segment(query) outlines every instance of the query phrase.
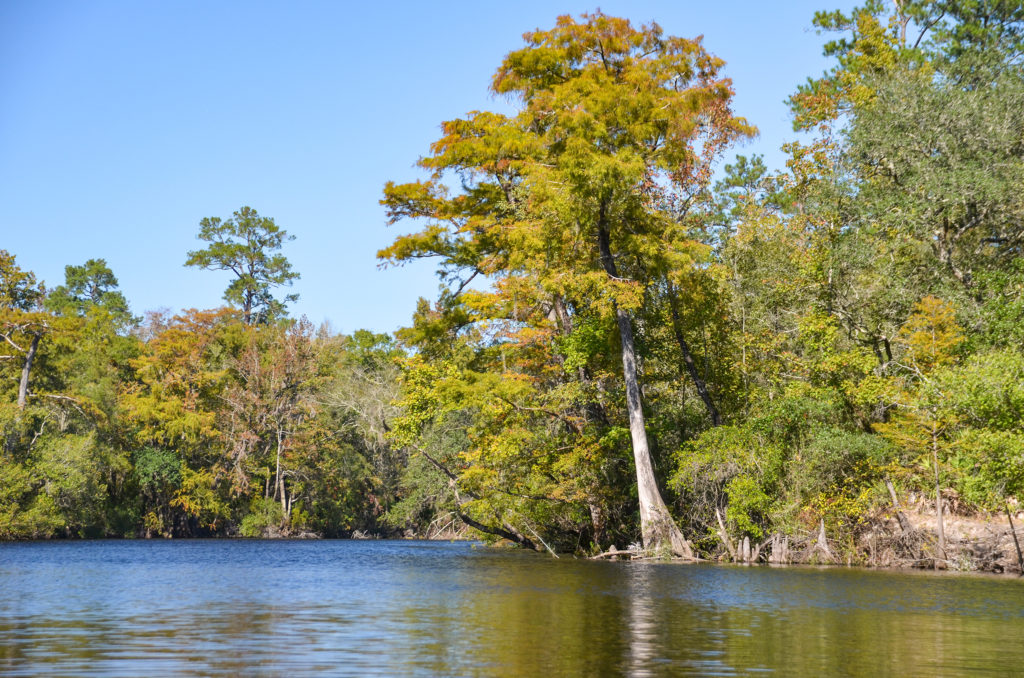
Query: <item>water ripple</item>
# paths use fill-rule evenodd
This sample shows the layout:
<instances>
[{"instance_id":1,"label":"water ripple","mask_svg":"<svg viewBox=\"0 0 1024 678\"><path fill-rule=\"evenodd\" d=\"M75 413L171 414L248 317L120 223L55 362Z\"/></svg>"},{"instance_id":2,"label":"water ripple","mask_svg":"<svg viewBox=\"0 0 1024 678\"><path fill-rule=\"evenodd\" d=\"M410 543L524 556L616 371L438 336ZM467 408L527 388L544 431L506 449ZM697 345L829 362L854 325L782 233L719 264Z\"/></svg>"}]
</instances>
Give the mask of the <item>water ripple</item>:
<instances>
[{"instance_id":1,"label":"water ripple","mask_svg":"<svg viewBox=\"0 0 1024 678\"><path fill-rule=\"evenodd\" d=\"M927 576L845 570L738 568L554 560L532 554L488 550L464 543L396 542L344 542L177 541L171 542L73 542L0 545L0 673L11 676L60 675L148 676L304 675L415 676L615 675L919 675L1008 674L1024 663L1024 585L1013 579Z\"/></svg>"}]
</instances>

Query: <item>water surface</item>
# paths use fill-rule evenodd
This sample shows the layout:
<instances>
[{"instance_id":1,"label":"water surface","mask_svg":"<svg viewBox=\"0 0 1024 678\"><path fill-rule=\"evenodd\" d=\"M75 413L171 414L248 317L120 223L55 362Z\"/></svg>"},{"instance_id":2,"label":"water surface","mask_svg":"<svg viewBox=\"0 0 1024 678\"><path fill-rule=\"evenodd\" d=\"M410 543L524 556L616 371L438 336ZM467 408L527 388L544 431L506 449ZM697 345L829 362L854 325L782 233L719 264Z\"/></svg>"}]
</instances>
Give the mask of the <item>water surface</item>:
<instances>
[{"instance_id":1,"label":"water surface","mask_svg":"<svg viewBox=\"0 0 1024 678\"><path fill-rule=\"evenodd\" d=\"M205 541L115 541L0 544L0 674L14 676L57 675L296 675L421 676L658 675L902 676L1017 675L1024 673L1024 583L1019 579L831 569L782 569L595 562L479 548L469 543L321 541Z\"/></svg>"}]
</instances>

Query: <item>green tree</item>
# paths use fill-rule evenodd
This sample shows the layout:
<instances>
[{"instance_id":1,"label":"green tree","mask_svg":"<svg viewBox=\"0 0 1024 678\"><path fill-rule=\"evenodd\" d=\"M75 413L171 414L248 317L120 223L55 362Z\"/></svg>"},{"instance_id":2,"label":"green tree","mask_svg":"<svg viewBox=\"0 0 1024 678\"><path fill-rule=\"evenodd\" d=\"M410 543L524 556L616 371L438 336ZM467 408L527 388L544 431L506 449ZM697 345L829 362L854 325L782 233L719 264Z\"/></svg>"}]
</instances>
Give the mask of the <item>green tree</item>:
<instances>
[{"instance_id":1,"label":"green tree","mask_svg":"<svg viewBox=\"0 0 1024 678\"><path fill-rule=\"evenodd\" d=\"M389 510L399 491L400 477L408 459L402 449L392 449L387 436L398 409L395 402L399 395L400 358L406 357L389 335L358 330L350 336L341 338L336 343L337 361L330 381L321 396L326 404L343 413L346 428L351 428L364 448L373 472L376 492L385 512Z\"/></svg>"},{"instance_id":2,"label":"green tree","mask_svg":"<svg viewBox=\"0 0 1024 678\"><path fill-rule=\"evenodd\" d=\"M15 256L4 250L0 250L0 338L3 342L0 357L0 368L13 364L20 373L14 380L17 384L17 407L24 410L29 396L29 382L42 338L51 331L53 325L51 316L41 308L45 295L45 285L36 282L35 274L23 270L17 265Z\"/></svg>"},{"instance_id":3,"label":"green tree","mask_svg":"<svg viewBox=\"0 0 1024 678\"><path fill-rule=\"evenodd\" d=\"M297 300L298 294L287 294L283 300L274 299L272 288L291 285L301 275L291 270L291 265L285 257L277 252L285 241L293 239L270 218L262 217L250 207L246 206L235 212L233 217L225 221L218 217L206 217L200 223L199 239L211 243L204 249L189 252L185 265L210 270L228 270L235 276L223 295L226 302L241 308L245 324L263 323L283 315L289 302Z\"/></svg>"},{"instance_id":4,"label":"green tree","mask_svg":"<svg viewBox=\"0 0 1024 678\"><path fill-rule=\"evenodd\" d=\"M81 266L65 266L65 284L54 288L47 297L45 303L46 308L52 312L63 315L75 315L84 316L90 308L101 307L108 311L124 329L134 324L135 320L130 313L127 301L122 293L118 289L118 281L104 259L91 259Z\"/></svg>"},{"instance_id":5,"label":"green tree","mask_svg":"<svg viewBox=\"0 0 1024 678\"><path fill-rule=\"evenodd\" d=\"M224 405L223 395L231 385L229 366L244 344L244 329L230 309L211 311L190 311L171 318L152 313L143 330L149 337L138 357L131 361L133 377L119 395L118 405L123 413L121 436L134 452L134 478L138 488L145 533L193 535L202 530L222 528L229 516L226 453L219 415Z\"/></svg>"}]
</instances>

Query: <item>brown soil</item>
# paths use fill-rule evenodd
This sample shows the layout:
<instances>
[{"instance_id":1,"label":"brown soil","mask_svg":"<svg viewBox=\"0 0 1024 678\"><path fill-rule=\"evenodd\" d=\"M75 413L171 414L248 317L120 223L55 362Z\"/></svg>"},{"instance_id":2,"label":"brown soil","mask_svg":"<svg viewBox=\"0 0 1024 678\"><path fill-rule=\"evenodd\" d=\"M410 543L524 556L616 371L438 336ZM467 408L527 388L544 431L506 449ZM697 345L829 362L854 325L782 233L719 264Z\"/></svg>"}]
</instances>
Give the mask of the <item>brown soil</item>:
<instances>
[{"instance_id":1,"label":"brown soil","mask_svg":"<svg viewBox=\"0 0 1024 678\"><path fill-rule=\"evenodd\" d=\"M876 516L858 538L857 549L865 565L876 567L909 567L972 571L1022 573L1017 550L1006 514L983 514L964 510L953 500L944 501L943 521L946 543L943 552L938 548L936 512L932 503L924 499L912 499L903 510L911 529L907 531L902 530L893 510ZM1024 512L1012 516L1017 538L1024 548Z\"/></svg>"}]
</instances>

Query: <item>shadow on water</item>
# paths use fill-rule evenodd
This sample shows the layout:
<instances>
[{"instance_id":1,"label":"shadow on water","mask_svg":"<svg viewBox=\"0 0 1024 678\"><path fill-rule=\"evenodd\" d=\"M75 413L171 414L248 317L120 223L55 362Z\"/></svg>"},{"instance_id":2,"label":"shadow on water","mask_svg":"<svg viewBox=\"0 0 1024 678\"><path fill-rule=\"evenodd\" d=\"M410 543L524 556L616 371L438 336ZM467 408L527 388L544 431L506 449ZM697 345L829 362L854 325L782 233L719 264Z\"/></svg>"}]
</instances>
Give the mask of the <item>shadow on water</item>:
<instances>
[{"instance_id":1,"label":"shadow on water","mask_svg":"<svg viewBox=\"0 0 1024 678\"><path fill-rule=\"evenodd\" d=\"M1024 663L1024 582L1009 579L929 576L852 570L774 569L554 560L532 554L475 548L466 543L320 541L316 542L182 541L0 544L0 675L279 675L283 674L515 676L546 675L747 675L765 673L788 676L1013 675Z\"/></svg>"}]
</instances>

